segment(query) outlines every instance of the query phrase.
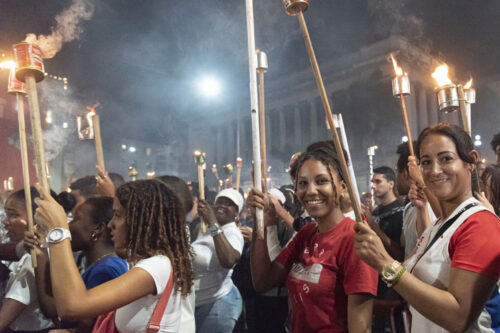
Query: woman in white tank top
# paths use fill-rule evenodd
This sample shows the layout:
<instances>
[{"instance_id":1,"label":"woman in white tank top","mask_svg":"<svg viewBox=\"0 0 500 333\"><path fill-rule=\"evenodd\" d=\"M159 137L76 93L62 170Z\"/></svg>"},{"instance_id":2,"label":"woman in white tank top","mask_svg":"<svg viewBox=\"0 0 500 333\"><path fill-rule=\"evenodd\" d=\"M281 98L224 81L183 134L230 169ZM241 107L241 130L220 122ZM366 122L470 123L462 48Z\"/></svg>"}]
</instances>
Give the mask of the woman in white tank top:
<instances>
[{"instance_id":1,"label":"woman in white tank top","mask_svg":"<svg viewBox=\"0 0 500 333\"><path fill-rule=\"evenodd\" d=\"M473 174L478 155L473 146L470 136L459 127L448 124L438 124L427 128L420 134L416 151L420 161L421 175L416 167L415 160L410 157L410 171L412 178L421 188L428 187L438 199L443 217L433 224L424 232L419 240L416 253L405 262L404 266L391 258L385 250L380 240L367 224L359 223L355 226L356 234L356 250L359 257L379 272L383 280L394 288L410 305L412 313L412 332L493 332L491 328L491 319L485 309L485 304L492 293L500 275L500 221L493 212L489 211L473 197L471 187Z\"/></svg>"}]
</instances>

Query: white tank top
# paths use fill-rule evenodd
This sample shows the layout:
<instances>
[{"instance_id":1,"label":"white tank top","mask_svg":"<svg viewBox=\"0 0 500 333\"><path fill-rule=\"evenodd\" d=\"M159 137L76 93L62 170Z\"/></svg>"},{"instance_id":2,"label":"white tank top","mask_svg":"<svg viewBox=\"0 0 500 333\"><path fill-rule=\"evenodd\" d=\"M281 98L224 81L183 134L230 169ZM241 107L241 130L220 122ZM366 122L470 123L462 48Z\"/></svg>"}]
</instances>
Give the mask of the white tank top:
<instances>
[{"instance_id":1,"label":"white tank top","mask_svg":"<svg viewBox=\"0 0 500 333\"><path fill-rule=\"evenodd\" d=\"M404 264L411 273L422 281L442 290L447 290L449 285L449 280L451 269L451 260L448 249L451 238L456 230L473 214L487 209L483 206L474 198L470 198L459 205L448 218L444 221L440 219L435 224L428 227L421 236L417 244L417 250L415 254L407 259ZM440 333L449 332L423 316L416 310L410 306L410 310L412 314L412 332ZM491 328L491 318L484 308L479 317L465 332L470 333L495 333ZM456 215L465 207L472 203L476 203L477 205L468 209L460 215L457 219L432 246L422 257L422 255L430 242L443 224Z\"/></svg>"}]
</instances>

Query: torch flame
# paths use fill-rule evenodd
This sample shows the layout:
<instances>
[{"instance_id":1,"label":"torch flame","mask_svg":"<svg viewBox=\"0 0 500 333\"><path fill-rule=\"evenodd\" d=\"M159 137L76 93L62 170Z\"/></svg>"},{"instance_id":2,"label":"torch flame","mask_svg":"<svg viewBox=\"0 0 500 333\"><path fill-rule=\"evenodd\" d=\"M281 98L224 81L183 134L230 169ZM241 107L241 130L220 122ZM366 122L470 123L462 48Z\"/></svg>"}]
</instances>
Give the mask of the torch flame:
<instances>
[{"instance_id":1,"label":"torch flame","mask_svg":"<svg viewBox=\"0 0 500 333\"><path fill-rule=\"evenodd\" d=\"M437 82L439 87L441 87L446 85L453 84L448 76L448 66L445 64L442 65L438 66L432 75L432 76Z\"/></svg>"},{"instance_id":2,"label":"torch flame","mask_svg":"<svg viewBox=\"0 0 500 333\"><path fill-rule=\"evenodd\" d=\"M472 85L473 81L472 77L464 86L464 89L470 89Z\"/></svg>"},{"instance_id":3,"label":"torch flame","mask_svg":"<svg viewBox=\"0 0 500 333\"><path fill-rule=\"evenodd\" d=\"M394 69L396 76L403 76L403 71L401 67L399 67L392 53L391 52L390 56Z\"/></svg>"},{"instance_id":4,"label":"torch flame","mask_svg":"<svg viewBox=\"0 0 500 333\"><path fill-rule=\"evenodd\" d=\"M0 62L0 69L14 69L15 67L15 62L13 61L2 61L4 62Z\"/></svg>"}]
</instances>

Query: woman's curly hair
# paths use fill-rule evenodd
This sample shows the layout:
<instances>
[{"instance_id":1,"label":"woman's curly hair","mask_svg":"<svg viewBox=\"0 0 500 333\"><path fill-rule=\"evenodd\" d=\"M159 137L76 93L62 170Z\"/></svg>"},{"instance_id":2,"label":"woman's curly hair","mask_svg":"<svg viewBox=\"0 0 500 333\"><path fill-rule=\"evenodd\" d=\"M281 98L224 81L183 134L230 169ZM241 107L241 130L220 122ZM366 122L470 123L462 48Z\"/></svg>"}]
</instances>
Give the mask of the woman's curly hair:
<instances>
[{"instance_id":1,"label":"woman's curly hair","mask_svg":"<svg viewBox=\"0 0 500 333\"><path fill-rule=\"evenodd\" d=\"M116 190L116 197L126 212L127 244L128 253L127 258L130 262L134 263L141 259L157 255L166 255L172 263L174 280L177 292L179 290L184 298L191 292L193 281L193 271L192 262L193 254L188 237L183 206L175 193L163 182L154 179L125 183Z\"/></svg>"}]
</instances>

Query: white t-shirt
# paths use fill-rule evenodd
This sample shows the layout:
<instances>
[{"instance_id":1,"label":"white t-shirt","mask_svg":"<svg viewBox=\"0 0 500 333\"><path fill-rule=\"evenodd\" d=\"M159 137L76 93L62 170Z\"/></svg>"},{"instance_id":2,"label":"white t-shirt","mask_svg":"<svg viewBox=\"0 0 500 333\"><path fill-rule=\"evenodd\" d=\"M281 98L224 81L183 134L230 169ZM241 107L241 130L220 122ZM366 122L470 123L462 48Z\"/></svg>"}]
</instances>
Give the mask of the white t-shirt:
<instances>
[{"instance_id":1,"label":"white t-shirt","mask_svg":"<svg viewBox=\"0 0 500 333\"><path fill-rule=\"evenodd\" d=\"M31 261L31 257L29 253L25 253L18 262L13 263L8 267L11 271L7 286L7 290L5 298L13 299L27 306L15 320L10 324L9 328L14 331L37 331L53 327L52 321L44 316L40 309L37 296L35 276Z\"/></svg>"},{"instance_id":2,"label":"white t-shirt","mask_svg":"<svg viewBox=\"0 0 500 333\"><path fill-rule=\"evenodd\" d=\"M231 278L233 270L222 267L217 256L213 239L210 233L204 234L200 232L196 240L192 245L195 255L194 262L195 280L196 306L211 303L220 298L226 295L230 292L233 285ZM239 229L234 222L231 222L220 227L224 231L224 235L233 248L241 254L244 246L244 239Z\"/></svg>"},{"instance_id":3,"label":"white t-shirt","mask_svg":"<svg viewBox=\"0 0 500 333\"><path fill-rule=\"evenodd\" d=\"M169 258L166 256L160 255L141 260L131 269L143 269L151 275L155 283L157 294L155 295L150 294L120 308L116 312L115 320L116 328L122 333L128 333L145 332L157 303L166 287L172 267ZM175 291L175 283L161 322L159 332L166 333L179 332L181 316L181 294Z\"/></svg>"}]
</instances>

